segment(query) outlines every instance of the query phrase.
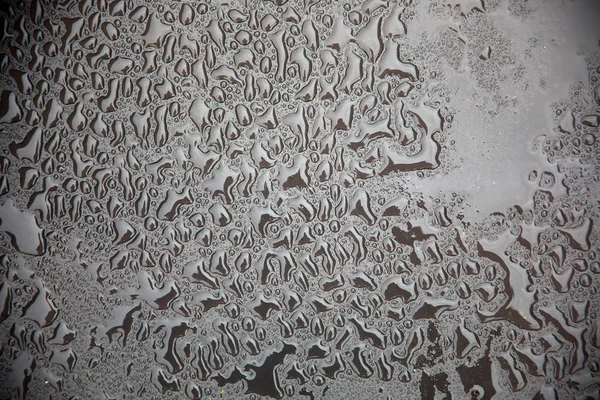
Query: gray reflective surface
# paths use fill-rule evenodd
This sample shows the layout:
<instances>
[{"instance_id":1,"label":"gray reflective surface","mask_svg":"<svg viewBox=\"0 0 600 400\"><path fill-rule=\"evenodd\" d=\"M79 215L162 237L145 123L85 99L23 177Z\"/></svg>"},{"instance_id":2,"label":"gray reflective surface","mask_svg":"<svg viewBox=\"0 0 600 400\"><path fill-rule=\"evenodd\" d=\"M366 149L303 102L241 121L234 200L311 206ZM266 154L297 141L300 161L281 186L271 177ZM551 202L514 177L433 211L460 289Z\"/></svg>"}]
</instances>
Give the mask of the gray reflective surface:
<instances>
[{"instance_id":1,"label":"gray reflective surface","mask_svg":"<svg viewBox=\"0 0 600 400\"><path fill-rule=\"evenodd\" d=\"M59 399L375 398L380 399L548 399L599 398L599 200L600 51L600 7L596 2L488 1L373 1L349 3L316 0L260 2L35 1L3 3L0 14L0 398Z\"/></svg>"}]
</instances>

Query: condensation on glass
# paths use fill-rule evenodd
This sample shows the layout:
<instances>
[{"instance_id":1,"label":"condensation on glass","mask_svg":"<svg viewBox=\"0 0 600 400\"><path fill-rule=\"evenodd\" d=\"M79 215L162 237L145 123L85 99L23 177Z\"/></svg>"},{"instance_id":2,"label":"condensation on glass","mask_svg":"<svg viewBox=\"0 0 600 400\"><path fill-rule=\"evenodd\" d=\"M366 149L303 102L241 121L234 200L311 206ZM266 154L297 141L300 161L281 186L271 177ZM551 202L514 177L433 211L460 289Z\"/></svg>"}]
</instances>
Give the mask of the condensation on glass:
<instances>
[{"instance_id":1,"label":"condensation on glass","mask_svg":"<svg viewBox=\"0 0 600 400\"><path fill-rule=\"evenodd\" d=\"M423 399L598 398L600 330L598 291L598 202L600 98L599 53L578 53L587 67L583 81L573 81L548 105L545 119L521 139L491 146L530 119L521 94L554 87L536 59L552 41L537 32L513 42L509 27L532 18L531 4L515 1L385 1L347 2L303 0L209 2L114 0L3 2L0 15L0 397L35 399L188 399L331 398ZM514 191L486 176L499 169L484 161L520 148L536 160L538 168L516 168L509 178L520 185L519 201L510 203ZM499 185L503 207L475 202L485 191L475 178L481 172L481 181ZM466 115L480 115L478 128L469 130ZM508 172L518 161L502 160Z\"/></svg>"}]
</instances>

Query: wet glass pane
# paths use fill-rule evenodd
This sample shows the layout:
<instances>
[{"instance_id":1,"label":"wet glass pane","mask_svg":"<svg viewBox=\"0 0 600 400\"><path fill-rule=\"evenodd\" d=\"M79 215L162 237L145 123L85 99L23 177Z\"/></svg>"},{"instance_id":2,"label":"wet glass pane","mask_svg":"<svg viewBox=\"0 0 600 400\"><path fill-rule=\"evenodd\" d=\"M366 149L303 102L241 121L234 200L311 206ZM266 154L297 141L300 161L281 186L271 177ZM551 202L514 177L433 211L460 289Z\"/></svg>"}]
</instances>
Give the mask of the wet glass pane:
<instances>
[{"instance_id":1,"label":"wet glass pane","mask_svg":"<svg viewBox=\"0 0 600 400\"><path fill-rule=\"evenodd\" d=\"M453 0L344 1L318 0L147 1L131 0L4 0L0 6L0 398L53 399L594 399L600 398L599 241L600 5L597 1Z\"/></svg>"}]
</instances>

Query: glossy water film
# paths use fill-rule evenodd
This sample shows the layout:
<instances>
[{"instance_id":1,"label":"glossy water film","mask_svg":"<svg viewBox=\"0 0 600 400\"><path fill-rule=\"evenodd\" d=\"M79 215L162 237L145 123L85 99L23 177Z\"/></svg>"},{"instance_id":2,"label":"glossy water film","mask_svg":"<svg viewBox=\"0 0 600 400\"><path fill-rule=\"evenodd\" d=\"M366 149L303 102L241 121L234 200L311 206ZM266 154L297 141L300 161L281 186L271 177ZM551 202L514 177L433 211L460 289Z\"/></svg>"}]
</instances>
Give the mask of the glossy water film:
<instances>
[{"instance_id":1,"label":"glossy water film","mask_svg":"<svg viewBox=\"0 0 600 400\"><path fill-rule=\"evenodd\" d=\"M326 0L239 0L210 2L151 0L30 0L2 2L0 12L0 398L41 399L600 399L600 249L600 144L600 6L595 1L555 2L508 0L377 0L346 2Z\"/></svg>"}]
</instances>

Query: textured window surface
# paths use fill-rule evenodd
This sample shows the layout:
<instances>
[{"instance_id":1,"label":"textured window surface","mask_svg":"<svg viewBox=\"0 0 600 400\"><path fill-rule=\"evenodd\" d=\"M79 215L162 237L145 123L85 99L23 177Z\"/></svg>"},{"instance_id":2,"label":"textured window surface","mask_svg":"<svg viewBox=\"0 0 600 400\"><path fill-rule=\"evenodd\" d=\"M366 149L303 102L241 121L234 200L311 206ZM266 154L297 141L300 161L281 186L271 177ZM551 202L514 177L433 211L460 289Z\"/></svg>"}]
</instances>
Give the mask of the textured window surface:
<instances>
[{"instance_id":1,"label":"textured window surface","mask_svg":"<svg viewBox=\"0 0 600 400\"><path fill-rule=\"evenodd\" d=\"M301 1L30 0L0 3L0 399L594 399L600 398L600 249L600 138L600 4L596 1L489 0Z\"/></svg>"}]
</instances>

